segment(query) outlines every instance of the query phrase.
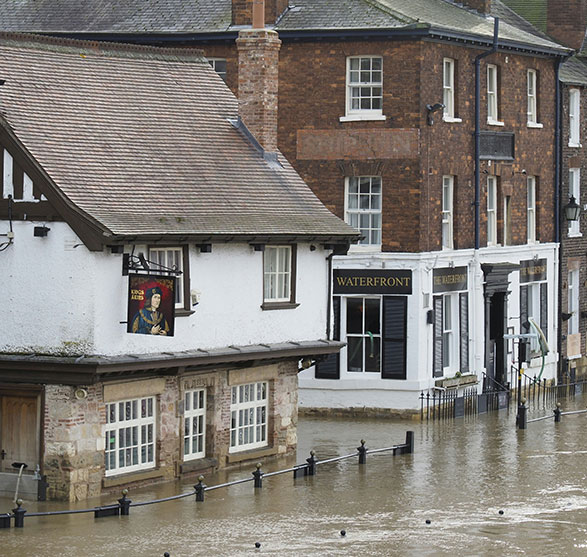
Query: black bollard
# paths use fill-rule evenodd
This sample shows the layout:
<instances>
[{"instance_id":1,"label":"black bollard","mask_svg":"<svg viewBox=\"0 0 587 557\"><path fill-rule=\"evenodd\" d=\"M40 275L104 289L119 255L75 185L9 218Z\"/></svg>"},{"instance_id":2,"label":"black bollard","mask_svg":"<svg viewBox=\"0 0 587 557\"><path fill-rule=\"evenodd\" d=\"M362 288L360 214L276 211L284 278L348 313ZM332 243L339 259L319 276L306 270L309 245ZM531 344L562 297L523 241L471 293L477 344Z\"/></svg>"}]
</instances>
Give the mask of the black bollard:
<instances>
[{"instance_id":1,"label":"black bollard","mask_svg":"<svg viewBox=\"0 0 587 557\"><path fill-rule=\"evenodd\" d=\"M402 450L402 454L412 454L414 451L414 432L412 431L407 431L406 434L405 448Z\"/></svg>"},{"instance_id":2,"label":"black bollard","mask_svg":"<svg viewBox=\"0 0 587 557\"><path fill-rule=\"evenodd\" d=\"M316 474L316 463L317 461L315 457L315 453L312 449L310 452L310 457L305 460L308 464L308 475L312 476Z\"/></svg>"},{"instance_id":3,"label":"black bollard","mask_svg":"<svg viewBox=\"0 0 587 557\"><path fill-rule=\"evenodd\" d=\"M129 499L127 499L128 489L123 489L122 492L122 498L118 499L118 500L120 507L120 515L124 516L128 516L130 513L129 514L130 504L133 502Z\"/></svg>"},{"instance_id":4,"label":"black bollard","mask_svg":"<svg viewBox=\"0 0 587 557\"><path fill-rule=\"evenodd\" d=\"M522 396L520 407L519 405L518 411L517 424L519 429L526 429L527 425L527 408L525 405L526 399Z\"/></svg>"},{"instance_id":5,"label":"black bollard","mask_svg":"<svg viewBox=\"0 0 587 557\"><path fill-rule=\"evenodd\" d=\"M203 484L204 476L200 475L198 478L198 483L194 487L196 494L196 501L199 502L203 502L205 497L204 495L206 487L206 486L207 485Z\"/></svg>"},{"instance_id":6,"label":"black bollard","mask_svg":"<svg viewBox=\"0 0 587 557\"><path fill-rule=\"evenodd\" d=\"M11 514L9 513L2 513L4 514L0 514L0 529L9 528L10 528L11 524Z\"/></svg>"},{"instance_id":7,"label":"black bollard","mask_svg":"<svg viewBox=\"0 0 587 557\"><path fill-rule=\"evenodd\" d=\"M22 503L23 503L22 499L17 499L16 503L18 508L13 509L14 519L14 528L24 528L24 518L26 510L21 507Z\"/></svg>"},{"instance_id":8,"label":"black bollard","mask_svg":"<svg viewBox=\"0 0 587 557\"><path fill-rule=\"evenodd\" d=\"M359 464L366 464L366 454L368 449L365 446L365 440L361 439L360 444L361 442L361 446L357 448L357 449L359 453Z\"/></svg>"},{"instance_id":9,"label":"black bollard","mask_svg":"<svg viewBox=\"0 0 587 557\"><path fill-rule=\"evenodd\" d=\"M256 469L252 474L254 477L254 487L257 488L262 488L262 481L263 473L261 469L262 464L260 462L256 464Z\"/></svg>"},{"instance_id":10,"label":"black bollard","mask_svg":"<svg viewBox=\"0 0 587 557\"><path fill-rule=\"evenodd\" d=\"M556 406L553 412L554 414L554 421L556 422L560 422L561 420L562 411L561 410L561 403L559 402L557 402Z\"/></svg>"}]
</instances>

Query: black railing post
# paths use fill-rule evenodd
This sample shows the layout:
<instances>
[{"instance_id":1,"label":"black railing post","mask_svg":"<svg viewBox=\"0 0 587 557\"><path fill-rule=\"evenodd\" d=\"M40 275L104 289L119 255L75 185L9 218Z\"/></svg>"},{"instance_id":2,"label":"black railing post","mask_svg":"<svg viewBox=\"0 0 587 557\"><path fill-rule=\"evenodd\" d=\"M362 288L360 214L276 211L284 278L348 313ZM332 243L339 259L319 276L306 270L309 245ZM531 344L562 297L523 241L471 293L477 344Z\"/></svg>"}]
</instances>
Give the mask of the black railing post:
<instances>
[{"instance_id":1,"label":"black railing post","mask_svg":"<svg viewBox=\"0 0 587 557\"><path fill-rule=\"evenodd\" d=\"M13 509L14 521L14 528L24 528L24 518L26 510L21 507L22 503L23 503L22 499L17 499L16 503L17 507Z\"/></svg>"},{"instance_id":2,"label":"black railing post","mask_svg":"<svg viewBox=\"0 0 587 557\"><path fill-rule=\"evenodd\" d=\"M554 414L554 421L556 422L560 422L561 420L562 411L561 410L561 403L559 402L557 402L556 406L553 412Z\"/></svg>"},{"instance_id":3,"label":"black railing post","mask_svg":"<svg viewBox=\"0 0 587 557\"><path fill-rule=\"evenodd\" d=\"M12 517L10 513L2 513L4 514L0 514L0 529L10 528L11 524L11 517Z\"/></svg>"},{"instance_id":4,"label":"black railing post","mask_svg":"<svg viewBox=\"0 0 587 557\"><path fill-rule=\"evenodd\" d=\"M307 471L308 475L312 476L316 474L316 462L315 453L312 449L310 452L310 457L306 459L307 464L308 462L308 467Z\"/></svg>"},{"instance_id":5,"label":"black railing post","mask_svg":"<svg viewBox=\"0 0 587 557\"><path fill-rule=\"evenodd\" d=\"M124 516L128 516L130 514L129 510L130 508L130 504L133 502L129 499L127 499L128 489L123 489L122 492L122 497L118 500L120 507L120 515Z\"/></svg>"},{"instance_id":6,"label":"black railing post","mask_svg":"<svg viewBox=\"0 0 587 557\"><path fill-rule=\"evenodd\" d=\"M203 482L204 478L203 474L198 477L198 483L194 487L196 495L196 501L199 502L203 502L205 497L205 492L206 486Z\"/></svg>"},{"instance_id":7,"label":"black railing post","mask_svg":"<svg viewBox=\"0 0 587 557\"><path fill-rule=\"evenodd\" d=\"M262 465L259 461L256 465L256 469L252 474L254 477L254 487L257 488L262 488L262 481L263 473L261 469Z\"/></svg>"},{"instance_id":8,"label":"black railing post","mask_svg":"<svg viewBox=\"0 0 587 557\"><path fill-rule=\"evenodd\" d=\"M361 442L361 446L357 448L359 455L359 459L358 463L361 464L366 464L366 459L367 449L365 446L365 440L361 439L360 444Z\"/></svg>"},{"instance_id":9,"label":"black railing post","mask_svg":"<svg viewBox=\"0 0 587 557\"><path fill-rule=\"evenodd\" d=\"M526 429L527 425L527 408L525 405L526 399L522 397L520 406L518 407L518 411L517 424L519 429Z\"/></svg>"}]
</instances>

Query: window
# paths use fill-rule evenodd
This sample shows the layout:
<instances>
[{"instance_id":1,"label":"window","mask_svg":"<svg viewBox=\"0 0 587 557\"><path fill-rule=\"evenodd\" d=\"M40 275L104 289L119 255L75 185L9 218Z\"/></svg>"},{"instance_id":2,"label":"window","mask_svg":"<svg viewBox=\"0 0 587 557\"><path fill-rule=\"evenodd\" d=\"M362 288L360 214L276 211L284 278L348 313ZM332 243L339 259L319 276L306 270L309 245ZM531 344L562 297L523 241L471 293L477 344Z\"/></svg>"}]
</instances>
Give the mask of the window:
<instances>
[{"instance_id":1,"label":"window","mask_svg":"<svg viewBox=\"0 0 587 557\"><path fill-rule=\"evenodd\" d=\"M226 82L226 66L227 62L226 59L216 58L209 58L208 61L209 63L219 76Z\"/></svg>"},{"instance_id":2,"label":"window","mask_svg":"<svg viewBox=\"0 0 587 557\"><path fill-rule=\"evenodd\" d=\"M206 405L206 393L205 389L185 391L184 404L184 461L205 457L205 431L206 423L205 419Z\"/></svg>"},{"instance_id":3,"label":"window","mask_svg":"<svg viewBox=\"0 0 587 557\"><path fill-rule=\"evenodd\" d=\"M531 127L543 127L538 122L538 108L537 91L538 83L536 70L529 69L527 73L527 124Z\"/></svg>"},{"instance_id":4,"label":"window","mask_svg":"<svg viewBox=\"0 0 587 557\"><path fill-rule=\"evenodd\" d=\"M488 176L487 181L487 245L497 245L497 216L496 212L497 206L497 180L495 176Z\"/></svg>"},{"instance_id":5,"label":"window","mask_svg":"<svg viewBox=\"0 0 587 557\"><path fill-rule=\"evenodd\" d=\"M186 293L186 289L189 289L189 278L188 253L187 246L183 247L151 247L149 250L149 255L148 259L152 262L167 268L183 272L180 274L176 275L175 304L176 309L181 309L190 310L189 301L189 297Z\"/></svg>"},{"instance_id":6,"label":"window","mask_svg":"<svg viewBox=\"0 0 587 557\"><path fill-rule=\"evenodd\" d=\"M443 179L442 202L442 247L446 249L453 249L453 200L454 178L453 176L444 176Z\"/></svg>"},{"instance_id":7,"label":"window","mask_svg":"<svg viewBox=\"0 0 587 557\"><path fill-rule=\"evenodd\" d=\"M460 122L461 118L456 118L455 99L455 60L448 58L444 58L443 63L443 104L445 105L443 113L443 120L450 122Z\"/></svg>"},{"instance_id":8,"label":"window","mask_svg":"<svg viewBox=\"0 0 587 557\"><path fill-rule=\"evenodd\" d=\"M569 89L569 146L574 147L580 147L580 91L577 89Z\"/></svg>"},{"instance_id":9,"label":"window","mask_svg":"<svg viewBox=\"0 0 587 557\"><path fill-rule=\"evenodd\" d=\"M147 397L106 404L105 449L105 465L106 475L111 475L155 467L155 397Z\"/></svg>"},{"instance_id":10,"label":"window","mask_svg":"<svg viewBox=\"0 0 587 557\"><path fill-rule=\"evenodd\" d=\"M546 324L545 320L546 304L546 283L530 283L525 287L527 290L527 312L522 311L524 319L522 323L523 332L535 333L533 328L526 326L526 322L532 319L543 331L546 335ZM530 342L530 348L531 352L535 353L540 351L540 347L538 339L533 337Z\"/></svg>"},{"instance_id":11,"label":"window","mask_svg":"<svg viewBox=\"0 0 587 557\"><path fill-rule=\"evenodd\" d=\"M469 370L469 352L468 297L468 292L451 292L433 297L434 316L433 327L433 377L451 376L458 371L466 374Z\"/></svg>"},{"instance_id":12,"label":"window","mask_svg":"<svg viewBox=\"0 0 587 557\"><path fill-rule=\"evenodd\" d=\"M570 315L568 322L568 335L579 333L579 269L569 271L568 276L568 295L567 304L568 308L567 310Z\"/></svg>"},{"instance_id":13,"label":"window","mask_svg":"<svg viewBox=\"0 0 587 557\"><path fill-rule=\"evenodd\" d=\"M569 199L572 195L580 206L581 205L580 188L580 168L569 168ZM578 220L569 222L568 235L571 236L577 236L581 235L580 224L580 215Z\"/></svg>"},{"instance_id":14,"label":"window","mask_svg":"<svg viewBox=\"0 0 587 557\"><path fill-rule=\"evenodd\" d=\"M456 341L457 337L456 330L456 326L458 322L458 315L454 313L458 305L458 298L454 299L456 295L452 294L447 294L443 296L443 317L442 340L442 350L443 370L445 375L453 370L457 370L458 366Z\"/></svg>"},{"instance_id":15,"label":"window","mask_svg":"<svg viewBox=\"0 0 587 557\"><path fill-rule=\"evenodd\" d=\"M295 254L294 246L266 246L264 252L264 303L285 303L290 304L294 302L293 275L293 265Z\"/></svg>"},{"instance_id":16,"label":"window","mask_svg":"<svg viewBox=\"0 0 587 557\"><path fill-rule=\"evenodd\" d=\"M341 121L363 119L385 119L382 113L382 58L377 56L367 56L363 57L347 57L346 116L340 118Z\"/></svg>"},{"instance_id":17,"label":"window","mask_svg":"<svg viewBox=\"0 0 587 557\"><path fill-rule=\"evenodd\" d=\"M268 387L268 382L258 382L231 387L231 416L230 447L229 452L236 452L266 446L267 442Z\"/></svg>"},{"instance_id":18,"label":"window","mask_svg":"<svg viewBox=\"0 0 587 557\"><path fill-rule=\"evenodd\" d=\"M503 245L506 246L511 245L511 196L504 196L504 203L503 226Z\"/></svg>"},{"instance_id":19,"label":"window","mask_svg":"<svg viewBox=\"0 0 587 557\"><path fill-rule=\"evenodd\" d=\"M527 243L533 243L536 241L536 178L533 176L528 176L527 179Z\"/></svg>"},{"instance_id":20,"label":"window","mask_svg":"<svg viewBox=\"0 0 587 557\"><path fill-rule=\"evenodd\" d=\"M381 199L382 190L381 177L349 177L346 182L346 190L347 188L345 219L347 223L360 231L363 237L359 243L363 245L373 245L377 246L381 245L381 208L382 204Z\"/></svg>"},{"instance_id":21,"label":"window","mask_svg":"<svg viewBox=\"0 0 587 557\"><path fill-rule=\"evenodd\" d=\"M347 355L347 368L349 372L374 372L379 373L381 369L381 298L356 298L348 297L346 307Z\"/></svg>"},{"instance_id":22,"label":"window","mask_svg":"<svg viewBox=\"0 0 587 557\"><path fill-rule=\"evenodd\" d=\"M487 67L487 117L488 123L495 125L503 125L503 123L498 121L498 70L497 66L489 64Z\"/></svg>"}]
</instances>

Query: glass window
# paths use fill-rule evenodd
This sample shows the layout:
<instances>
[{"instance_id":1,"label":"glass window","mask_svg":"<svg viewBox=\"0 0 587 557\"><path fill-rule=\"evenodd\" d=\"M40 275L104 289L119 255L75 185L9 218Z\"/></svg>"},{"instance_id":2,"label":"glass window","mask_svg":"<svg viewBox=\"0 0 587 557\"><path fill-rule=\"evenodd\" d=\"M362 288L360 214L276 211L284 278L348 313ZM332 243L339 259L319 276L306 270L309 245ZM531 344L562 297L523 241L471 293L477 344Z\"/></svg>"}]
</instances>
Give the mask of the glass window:
<instances>
[{"instance_id":1,"label":"glass window","mask_svg":"<svg viewBox=\"0 0 587 557\"><path fill-rule=\"evenodd\" d=\"M184 281L186 281L186 271L184 271L184 266L187 270L187 265L184 265L184 252L182 247L153 247L149 249L149 254L148 258L150 261L168 269L182 271L182 273L176 275L175 308L184 308Z\"/></svg>"},{"instance_id":2,"label":"glass window","mask_svg":"<svg viewBox=\"0 0 587 557\"><path fill-rule=\"evenodd\" d=\"M497 66L489 64L487 67L487 108L488 122L493 123L498 122L498 71Z\"/></svg>"},{"instance_id":3,"label":"glass window","mask_svg":"<svg viewBox=\"0 0 587 557\"><path fill-rule=\"evenodd\" d=\"M497 216L496 212L497 206L497 179L493 176L488 176L487 181L487 245L497 245Z\"/></svg>"},{"instance_id":4,"label":"glass window","mask_svg":"<svg viewBox=\"0 0 587 557\"><path fill-rule=\"evenodd\" d=\"M568 298L567 302L568 306L568 312L570 315L568 322L568 335L579 333L579 269L575 270L569 271L568 276Z\"/></svg>"},{"instance_id":5,"label":"glass window","mask_svg":"<svg viewBox=\"0 0 587 557\"><path fill-rule=\"evenodd\" d=\"M105 468L107 476L132 471L153 468L155 464L155 401L154 397L127 400L106 404L106 413L107 423L105 427Z\"/></svg>"},{"instance_id":6,"label":"glass window","mask_svg":"<svg viewBox=\"0 0 587 557\"><path fill-rule=\"evenodd\" d=\"M528 176L527 179L527 243L533 243L536 241L536 178L533 176Z\"/></svg>"},{"instance_id":7,"label":"glass window","mask_svg":"<svg viewBox=\"0 0 587 557\"><path fill-rule=\"evenodd\" d=\"M264 253L264 302L288 302L293 301L292 290L292 257L293 251L292 246L266 246Z\"/></svg>"},{"instance_id":8,"label":"glass window","mask_svg":"<svg viewBox=\"0 0 587 557\"><path fill-rule=\"evenodd\" d=\"M537 74L535 70L529 69L527 75L527 120L528 124L538 124L537 107Z\"/></svg>"},{"instance_id":9,"label":"glass window","mask_svg":"<svg viewBox=\"0 0 587 557\"><path fill-rule=\"evenodd\" d=\"M227 63L226 59L216 58L209 58L208 61L212 67L225 82L226 80L226 71Z\"/></svg>"},{"instance_id":10,"label":"glass window","mask_svg":"<svg viewBox=\"0 0 587 557\"><path fill-rule=\"evenodd\" d=\"M268 402L268 382L258 382L243 385L233 386L231 392L231 407L230 447L229 452L236 452L261 447L268 445L267 428Z\"/></svg>"},{"instance_id":11,"label":"glass window","mask_svg":"<svg viewBox=\"0 0 587 557\"><path fill-rule=\"evenodd\" d=\"M454 178L453 176L444 176L443 179L442 204L442 247L446 249L453 249L453 200Z\"/></svg>"},{"instance_id":12,"label":"glass window","mask_svg":"<svg viewBox=\"0 0 587 557\"><path fill-rule=\"evenodd\" d=\"M569 197L574 197L577 203L581 206L580 185L580 168L569 168ZM580 223L580 215L578 220L569 222L568 234L571 236L577 236L581 234Z\"/></svg>"},{"instance_id":13,"label":"glass window","mask_svg":"<svg viewBox=\"0 0 587 557\"><path fill-rule=\"evenodd\" d=\"M184 397L184 430L183 434L184 440L184 461L205 457L205 434L206 422L205 418L206 410L206 393L205 389L194 390L186 391Z\"/></svg>"},{"instance_id":14,"label":"glass window","mask_svg":"<svg viewBox=\"0 0 587 557\"><path fill-rule=\"evenodd\" d=\"M358 298L348 297L346 301L346 329L347 351L347 368L349 372L374 372L379 373L381 369L381 298Z\"/></svg>"},{"instance_id":15,"label":"glass window","mask_svg":"<svg viewBox=\"0 0 587 557\"><path fill-rule=\"evenodd\" d=\"M569 89L569 146L576 147L580 146L580 91L577 89Z\"/></svg>"},{"instance_id":16,"label":"glass window","mask_svg":"<svg viewBox=\"0 0 587 557\"><path fill-rule=\"evenodd\" d=\"M367 56L365 57L351 57L347 58L347 114L382 115L382 58L377 56Z\"/></svg>"},{"instance_id":17,"label":"glass window","mask_svg":"<svg viewBox=\"0 0 587 557\"><path fill-rule=\"evenodd\" d=\"M382 192L381 177L349 177L346 182L347 195L346 196L346 213L345 218L346 222L360 231L363 237L359 243L365 245L381 245L381 222Z\"/></svg>"},{"instance_id":18,"label":"glass window","mask_svg":"<svg viewBox=\"0 0 587 557\"><path fill-rule=\"evenodd\" d=\"M455 118L454 87L454 76L455 60L448 58L444 58L443 65L443 104L445 105L443 114L444 118Z\"/></svg>"}]
</instances>

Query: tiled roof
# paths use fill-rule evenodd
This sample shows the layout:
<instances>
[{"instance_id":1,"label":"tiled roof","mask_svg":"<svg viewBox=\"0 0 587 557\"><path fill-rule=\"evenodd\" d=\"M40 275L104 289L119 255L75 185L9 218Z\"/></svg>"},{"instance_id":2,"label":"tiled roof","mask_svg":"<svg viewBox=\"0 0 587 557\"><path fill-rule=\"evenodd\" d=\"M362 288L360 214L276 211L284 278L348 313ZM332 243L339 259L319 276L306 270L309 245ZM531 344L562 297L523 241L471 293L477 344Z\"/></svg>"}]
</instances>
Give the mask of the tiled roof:
<instances>
[{"instance_id":1,"label":"tiled roof","mask_svg":"<svg viewBox=\"0 0 587 557\"><path fill-rule=\"evenodd\" d=\"M0 5L0 29L20 32L105 33L135 34L148 33L200 33L231 31L231 0L110 0L1 0ZM421 27L468 35L475 35L490 39L493 34L493 20L450 0L290 0L290 7L278 21L276 29L283 32L306 31L411 29ZM551 40L537 35L504 22L500 29L500 38L517 43L550 49L562 48Z\"/></svg>"},{"instance_id":2,"label":"tiled roof","mask_svg":"<svg viewBox=\"0 0 587 557\"><path fill-rule=\"evenodd\" d=\"M561 81L570 85L578 85L587 87L587 56L574 56L566 61L561 67L560 76Z\"/></svg>"},{"instance_id":3,"label":"tiled roof","mask_svg":"<svg viewBox=\"0 0 587 557\"><path fill-rule=\"evenodd\" d=\"M59 46L60 39L28 39L27 43L0 34L0 78L6 80L0 88L0 124L8 126L67 199L113 235L146 234L347 236L356 232L326 209L283 157L278 154L279 165L266 161L261 153L229 120L237 120L237 101L221 79L196 51L125 46L71 41L69 46Z\"/></svg>"}]
</instances>

